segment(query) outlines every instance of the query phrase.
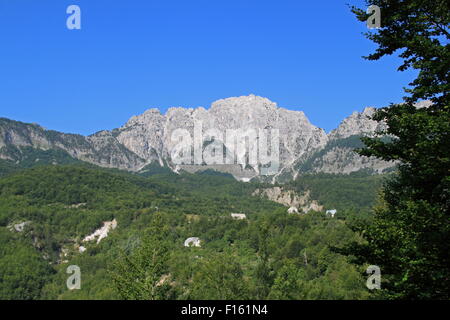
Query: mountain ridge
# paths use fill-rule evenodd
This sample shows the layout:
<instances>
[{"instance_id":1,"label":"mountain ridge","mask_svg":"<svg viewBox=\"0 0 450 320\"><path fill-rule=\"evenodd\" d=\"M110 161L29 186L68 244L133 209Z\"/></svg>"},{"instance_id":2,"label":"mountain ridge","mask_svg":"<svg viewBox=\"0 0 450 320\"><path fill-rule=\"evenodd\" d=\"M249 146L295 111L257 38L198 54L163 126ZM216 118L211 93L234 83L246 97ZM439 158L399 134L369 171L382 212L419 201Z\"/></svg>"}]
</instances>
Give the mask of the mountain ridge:
<instances>
[{"instance_id":1,"label":"mountain ridge","mask_svg":"<svg viewBox=\"0 0 450 320\"><path fill-rule=\"evenodd\" d=\"M122 169L130 171L138 171L153 163L168 167L175 172L182 170L193 172L211 169L231 174L239 180L248 181L254 178L269 182L281 182L295 179L298 175L307 172L348 173L364 169L372 169L379 174L395 165L374 159L366 159L354 153L355 142L363 135L372 135L377 131L384 128L384 125L369 119L376 109L368 106L361 112L356 111L342 121L338 127L328 133L312 124L303 111L296 111L283 108L266 98L253 95L216 100L208 110L202 107L194 108L172 107L163 114L157 108L151 108L139 115L132 116L121 127L111 130L102 130L87 136L48 130L37 124L29 124L0 117L0 159L17 162L21 159L13 156L10 149L30 147L42 150L59 149L63 150L76 159L105 167ZM215 129L221 132L238 129L279 130L279 172L272 176L261 176L261 166L228 164L210 165L178 165L172 151L177 145L172 136L176 130L181 129L195 138L194 128L200 122L202 126L202 133ZM236 150L237 156L248 160L253 149L249 140L247 148ZM225 137L211 137L211 142L223 142ZM311 169L303 169L308 162ZM229 146L224 141L224 148ZM353 143L343 144L352 140ZM315 157L315 162L310 161Z\"/></svg>"}]
</instances>

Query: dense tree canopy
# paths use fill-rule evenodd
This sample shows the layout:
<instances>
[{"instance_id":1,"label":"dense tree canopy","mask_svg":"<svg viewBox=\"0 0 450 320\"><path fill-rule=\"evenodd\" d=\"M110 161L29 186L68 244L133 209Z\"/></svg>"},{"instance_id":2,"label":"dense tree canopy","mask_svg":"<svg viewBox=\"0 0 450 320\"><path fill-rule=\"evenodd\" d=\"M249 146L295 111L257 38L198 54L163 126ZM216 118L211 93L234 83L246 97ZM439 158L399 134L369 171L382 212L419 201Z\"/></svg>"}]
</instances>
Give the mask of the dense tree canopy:
<instances>
[{"instance_id":1,"label":"dense tree canopy","mask_svg":"<svg viewBox=\"0 0 450 320\"><path fill-rule=\"evenodd\" d=\"M389 141L379 138L364 138L366 148L359 150L360 154L399 162L398 172L384 186L382 203L377 207L373 223L360 228L366 240L366 244L356 244L347 248L349 254L355 254L361 263L375 264L381 267L384 281L382 295L392 298L437 298L448 299L450 291L450 215L450 119L448 78L450 69L449 36L450 9L448 1L432 0L401 1L397 0L369 1L381 8L382 24L378 31L368 33L367 37L379 45L375 52L367 57L372 61L399 51L404 63L399 67L400 72L411 67L419 71L418 76L411 84L404 104L394 105L378 110L372 119L387 123L387 129L379 134L392 136ZM413 104L420 99L431 99L433 104L427 107L419 108ZM367 17L362 9L352 8L359 19L364 21Z\"/></svg>"},{"instance_id":2,"label":"dense tree canopy","mask_svg":"<svg viewBox=\"0 0 450 320\"><path fill-rule=\"evenodd\" d=\"M1 277L0 290L3 299L252 299L361 299L369 297L360 268L352 266L346 257L331 251L330 246L342 246L349 241L361 241L360 237L348 228L348 222L357 216L368 215L355 201L354 210L348 210L332 219L323 212L311 212L307 214L287 214L287 207L250 194L264 185L239 182L228 176L206 173L200 175L164 173L143 177L128 173L79 165L41 167L20 171L0 179L0 234L2 245L0 252ZM116 219L119 226L100 242L82 242L83 238L112 219ZM81 290L68 290L66 286L67 275L66 270L69 265L78 265L81 271ZM334 177L342 189L353 190L353 178ZM184 240L193 236L201 238L201 247L183 247ZM244 220L235 220L229 215L233 212L243 212L248 217ZM22 232L15 231L13 225L28 222ZM86 247L86 252L79 253L79 245ZM319 176L316 181L319 190L321 185Z\"/></svg>"}]
</instances>

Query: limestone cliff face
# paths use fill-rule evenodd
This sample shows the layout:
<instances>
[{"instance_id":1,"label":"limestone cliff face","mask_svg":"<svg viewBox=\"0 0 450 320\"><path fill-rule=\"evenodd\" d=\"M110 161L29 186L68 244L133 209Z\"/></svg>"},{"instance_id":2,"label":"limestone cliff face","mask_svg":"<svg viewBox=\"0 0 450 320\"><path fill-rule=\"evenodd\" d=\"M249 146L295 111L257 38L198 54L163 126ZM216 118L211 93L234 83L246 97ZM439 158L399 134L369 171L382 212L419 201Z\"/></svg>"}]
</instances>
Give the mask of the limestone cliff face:
<instances>
[{"instance_id":1,"label":"limestone cliff face","mask_svg":"<svg viewBox=\"0 0 450 320\"><path fill-rule=\"evenodd\" d=\"M314 173L320 172L327 173L341 173L346 174L361 170L369 170L375 173L383 173L393 168L395 163L383 161L375 158L362 157L353 151L364 146L359 139L364 136L373 136L375 132L378 132L386 129L386 125L370 119L376 110L374 107L367 107L361 112L355 112L341 122L339 126L328 134L328 143L322 148L318 150L302 163L299 165L300 171Z\"/></svg>"},{"instance_id":2,"label":"limestone cliff face","mask_svg":"<svg viewBox=\"0 0 450 320\"><path fill-rule=\"evenodd\" d=\"M343 173L345 174L361 170L368 170L374 173L381 173L389 171L395 167L396 163L383 161L375 158L362 157L355 153L353 149L363 147L359 137L366 136L373 136L375 132L383 131L387 128L386 124L375 121L371 119L376 109L372 107L367 107L361 112L355 112L341 122L339 126L328 134L328 143L322 148L318 150L298 166L301 172L306 172ZM427 108L432 104L431 101L422 101L415 104L416 108Z\"/></svg>"},{"instance_id":3,"label":"limestone cliff face","mask_svg":"<svg viewBox=\"0 0 450 320\"><path fill-rule=\"evenodd\" d=\"M345 174L366 169L379 174L384 173L392 169L395 164L390 162L382 161L378 159L360 156L353 151L354 147L336 146L323 153L320 157L316 158L312 161L311 168L308 172L311 173L320 173L318 172L336 174L340 173Z\"/></svg>"},{"instance_id":4,"label":"limestone cliff face","mask_svg":"<svg viewBox=\"0 0 450 320\"><path fill-rule=\"evenodd\" d=\"M44 150L58 149L77 159L102 166L137 171L152 163L170 167L174 171L184 170L193 172L210 168L232 174L238 179L245 181L255 178L269 182L288 181L308 172L348 173L364 169L371 169L376 174L392 168L394 164L358 156L352 149L362 146L359 137L373 134L376 130L383 129L384 125L369 119L376 109L368 107L361 112L355 112L341 122L339 126L327 135L324 130L312 125L303 112L284 109L266 98L251 95L224 99L214 102L209 109L172 107L164 115L157 109L149 109L142 114L131 118L120 128L109 131L102 131L89 136L68 134L47 130L35 124L27 124L6 119L0 119L0 158L20 162L21 147L28 147ZM215 135L213 140L207 143L221 142L225 144L225 152L229 147L225 132L229 130L272 130L277 129L279 133L279 169L276 174L269 176L261 176L261 167L257 165L242 166L236 162L229 164L208 164L196 165L176 162L178 153L173 153L174 148L181 144L178 140L172 140L175 131L182 129L193 139L195 137L194 126L202 125L201 135L213 128L223 135ZM248 159L257 144L249 143L265 139L258 134L253 141L245 140L245 148L234 150L238 159ZM202 147L207 148L204 141Z\"/></svg>"},{"instance_id":5,"label":"limestone cliff face","mask_svg":"<svg viewBox=\"0 0 450 320\"><path fill-rule=\"evenodd\" d=\"M337 128L331 131L328 137L331 140L347 138L351 136L358 135L373 135L374 132L385 129L386 125L370 119L376 110L376 109L372 107L367 107L361 112L353 112L350 116L343 120Z\"/></svg>"},{"instance_id":6,"label":"limestone cliff face","mask_svg":"<svg viewBox=\"0 0 450 320\"><path fill-rule=\"evenodd\" d=\"M271 187L273 188L257 189L253 192L253 196L261 196L290 208L294 208L305 213L309 212L310 210L317 211L323 211L323 206L319 205L317 201L310 198L310 192L308 191L302 194L298 194L292 190L286 190L281 187Z\"/></svg>"},{"instance_id":7,"label":"limestone cliff face","mask_svg":"<svg viewBox=\"0 0 450 320\"><path fill-rule=\"evenodd\" d=\"M24 147L29 147L41 150L46 150L55 149L64 151L73 158L106 167L125 169L135 168L144 165L145 161L122 145L107 131L100 132L87 137L79 135L62 133L45 129L35 124L27 124L2 118L0 121L0 159L10 160L17 162L21 162L21 154Z\"/></svg>"},{"instance_id":8,"label":"limestone cliff face","mask_svg":"<svg viewBox=\"0 0 450 320\"><path fill-rule=\"evenodd\" d=\"M158 160L162 164L165 159L169 164L173 161L171 152L178 142L172 140L172 135L176 129L186 129L193 140L194 137L194 125L201 124L203 134L213 128L222 133L222 137L214 137L218 141L222 141L227 148L227 143L225 138L227 130L263 130L269 130L278 129L280 136L280 165L281 169L291 164L309 152L325 145L328 139L325 132L311 124L303 112L279 108L276 104L265 98L250 95L219 100L213 103L210 109L198 108L170 108L165 115L161 115L157 109L151 109L139 116L134 116L122 127L114 132L119 142L136 154L148 161ZM256 165L251 168L238 168L237 161L230 165L226 165L194 166L188 164L179 168L191 171L209 168L217 169L229 172L242 179L256 177L259 173L259 169ZM237 157L245 157L252 151L253 145L249 144L248 149L244 148L235 150Z\"/></svg>"},{"instance_id":9,"label":"limestone cliff face","mask_svg":"<svg viewBox=\"0 0 450 320\"><path fill-rule=\"evenodd\" d=\"M140 116L134 116L121 128L114 130L114 134L119 142L128 149L143 159L149 162L157 160L162 166L163 164L162 160L167 157L164 144L164 137L166 117L160 114L159 110L155 109L149 109Z\"/></svg>"}]
</instances>

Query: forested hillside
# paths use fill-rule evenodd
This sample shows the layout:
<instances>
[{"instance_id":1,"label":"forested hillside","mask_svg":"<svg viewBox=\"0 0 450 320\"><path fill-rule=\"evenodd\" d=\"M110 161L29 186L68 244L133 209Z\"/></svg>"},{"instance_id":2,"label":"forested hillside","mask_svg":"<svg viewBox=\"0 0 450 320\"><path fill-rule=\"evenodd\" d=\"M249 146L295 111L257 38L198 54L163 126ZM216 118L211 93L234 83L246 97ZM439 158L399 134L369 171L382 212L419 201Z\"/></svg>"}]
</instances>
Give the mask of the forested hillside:
<instances>
[{"instance_id":1,"label":"forested hillside","mask_svg":"<svg viewBox=\"0 0 450 320\"><path fill-rule=\"evenodd\" d=\"M368 172L361 171L348 174L328 174L324 173L310 174L298 177L295 181L286 184L287 187L291 187L299 193L309 190L311 193L310 197L316 200L329 209L337 209L340 211L346 211L350 210L357 211L367 211L376 204L378 194L383 182L388 175L373 175Z\"/></svg>"},{"instance_id":2,"label":"forested hillside","mask_svg":"<svg viewBox=\"0 0 450 320\"><path fill-rule=\"evenodd\" d=\"M44 150L28 147L20 147L8 146L0 149L3 152L8 152L9 156L9 159L0 159L0 176L13 172L19 171L21 169L30 168L40 166L44 166L52 164L54 165L59 164L80 164L83 162L71 157L66 151L59 149L54 149Z\"/></svg>"},{"instance_id":3,"label":"forested hillside","mask_svg":"<svg viewBox=\"0 0 450 320\"><path fill-rule=\"evenodd\" d=\"M250 195L261 184L237 182L232 176L209 171L194 175L155 171L142 176L117 170L96 168L90 165L40 166L11 173L0 179L0 234L2 246L0 253L0 299L115 299L119 298L156 299L304 299L359 299L368 297L363 271L350 264L346 257L333 252L332 248L353 240L358 242L360 237L349 229L347 221L359 216L367 216L369 212L361 202L372 203L380 178L362 177L309 176L292 184L293 189L309 188L317 199L328 205L339 198L340 194L330 188L330 181L343 192L350 190L348 197L334 203L336 207L344 209L339 217L327 217L324 212L311 212L307 214L288 214L282 205ZM133 273L133 267L147 261L141 259L148 250L156 250L160 264L152 282L138 273ZM117 220L117 227L98 243L83 241L85 237L112 219ZM68 265L79 265L82 275L81 290L68 290L66 285ZM202 247L184 247L183 242L189 237L199 237ZM231 213L245 213L246 219L237 221L231 218ZM142 288L157 288L155 296L146 296ZM369 188L360 188L372 179L378 182ZM127 282L127 274L137 280L134 286ZM364 192L372 194L361 197Z\"/></svg>"}]
</instances>

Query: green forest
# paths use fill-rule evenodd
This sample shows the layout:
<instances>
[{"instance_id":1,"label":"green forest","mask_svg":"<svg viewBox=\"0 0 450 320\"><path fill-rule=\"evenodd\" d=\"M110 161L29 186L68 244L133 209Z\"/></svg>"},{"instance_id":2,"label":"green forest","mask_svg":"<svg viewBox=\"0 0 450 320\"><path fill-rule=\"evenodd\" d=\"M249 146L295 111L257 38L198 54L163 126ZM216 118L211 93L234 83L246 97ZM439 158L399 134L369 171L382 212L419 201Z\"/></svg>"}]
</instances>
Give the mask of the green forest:
<instances>
[{"instance_id":1,"label":"green forest","mask_svg":"<svg viewBox=\"0 0 450 320\"><path fill-rule=\"evenodd\" d=\"M322 175L300 178L290 186L299 192L307 188L325 204L340 208L334 219L321 212L310 212L306 214L287 214L287 208L277 203L250 195L254 190L263 186L258 183L241 183L230 176L209 171L198 174L178 174L158 171L141 175L80 164L40 166L13 171L0 178L0 234L2 246L0 253L0 299L368 299L371 295L365 285L366 277L364 267L351 264L347 256L336 253L334 249L352 241L362 241L358 234L348 226L361 219L370 219L370 206L376 197L381 178L367 175ZM95 241L83 242L83 238L114 218L118 225L98 245ZM69 291L65 282L69 276L66 272L68 265L79 265L81 273L81 289ZM202 247L184 247L184 241L190 237L199 237ZM231 213L245 213L247 218L242 220L231 219ZM365 198L354 192L360 188L362 178L367 189L363 189ZM339 192L349 191L349 197L339 198ZM13 226L24 222L23 230L19 232ZM79 245L85 246L86 251L79 253ZM149 257L156 257L154 261L149 261ZM147 270L153 270L150 278Z\"/></svg>"}]
</instances>

